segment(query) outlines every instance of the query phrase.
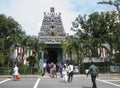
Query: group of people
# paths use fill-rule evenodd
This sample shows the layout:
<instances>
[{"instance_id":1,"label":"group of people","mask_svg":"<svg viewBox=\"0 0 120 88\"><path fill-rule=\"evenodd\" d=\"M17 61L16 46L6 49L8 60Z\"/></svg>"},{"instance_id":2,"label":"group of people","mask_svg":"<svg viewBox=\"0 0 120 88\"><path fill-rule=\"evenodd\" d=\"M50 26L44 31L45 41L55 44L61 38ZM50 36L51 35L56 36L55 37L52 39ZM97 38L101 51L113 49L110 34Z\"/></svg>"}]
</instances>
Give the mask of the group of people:
<instances>
[{"instance_id":1,"label":"group of people","mask_svg":"<svg viewBox=\"0 0 120 88\"><path fill-rule=\"evenodd\" d=\"M74 68L73 66L70 62L67 66L67 64L61 64L59 65L52 62L51 63L51 64L42 63L44 64L42 65L43 69L42 76L44 76L47 69L49 68L50 71L47 71L51 74L49 75L54 78L55 77L57 77L57 65L59 68L58 69L60 70L58 70L60 73L60 77L64 80L62 81L68 82L72 82L73 78L74 70L73 72Z\"/></svg>"},{"instance_id":2,"label":"group of people","mask_svg":"<svg viewBox=\"0 0 120 88\"><path fill-rule=\"evenodd\" d=\"M52 62L50 63L52 64L49 64L43 63L42 68L43 66L42 76L44 76L46 71L51 74L49 75L54 78L56 76L57 78L56 65L56 64Z\"/></svg>"},{"instance_id":3,"label":"group of people","mask_svg":"<svg viewBox=\"0 0 120 88\"><path fill-rule=\"evenodd\" d=\"M63 80L65 82L72 82L74 73L74 67L70 62L67 66L67 64L63 64L59 65L59 68L60 76ZM98 67L96 66L95 65L92 61L88 71L87 76L90 74L91 74L91 80L93 84L92 88L97 88L96 81L96 77L98 77L99 71ZM50 65L50 73L51 77L54 77L55 74L57 78L56 69L56 64L52 63ZM45 74L45 68L46 66L44 62L43 66L44 70L43 74Z\"/></svg>"},{"instance_id":4,"label":"group of people","mask_svg":"<svg viewBox=\"0 0 120 88\"><path fill-rule=\"evenodd\" d=\"M73 78L74 70L73 72L74 68L73 66L70 62L68 65L68 67L65 63L63 68L62 70L63 80L63 81L68 82L72 82Z\"/></svg>"},{"instance_id":5,"label":"group of people","mask_svg":"<svg viewBox=\"0 0 120 88\"><path fill-rule=\"evenodd\" d=\"M70 62L68 66L66 64L64 65L61 73L62 73L61 76L63 76L63 80L66 82L72 82L73 78L74 71L74 67ZM95 62L91 62L91 66L90 64L88 72L87 74L87 78L89 74L91 75L92 87L93 88L97 88L96 81L96 77L98 77L99 71L98 67L93 63Z\"/></svg>"},{"instance_id":6,"label":"group of people","mask_svg":"<svg viewBox=\"0 0 120 88\"><path fill-rule=\"evenodd\" d=\"M67 64L63 64L59 66L60 75L62 78L64 82L72 82L73 78L74 71L74 67L70 62L67 66ZM93 64L95 63L91 62L91 67L90 65L87 75L87 77L90 73L91 75L91 80L93 84L92 88L97 88L96 81L96 77L98 77L99 71L98 67ZM56 68L56 64L52 62L49 66L50 68L50 76L53 77L56 75L57 78ZM19 70L17 66L17 64L15 64L13 71L13 80L17 80L17 76L19 75L18 69ZM46 63L43 63L43 71L42 76L44 76L46 71L46 67L47 67Z\"/></svg>"}]
</instances>

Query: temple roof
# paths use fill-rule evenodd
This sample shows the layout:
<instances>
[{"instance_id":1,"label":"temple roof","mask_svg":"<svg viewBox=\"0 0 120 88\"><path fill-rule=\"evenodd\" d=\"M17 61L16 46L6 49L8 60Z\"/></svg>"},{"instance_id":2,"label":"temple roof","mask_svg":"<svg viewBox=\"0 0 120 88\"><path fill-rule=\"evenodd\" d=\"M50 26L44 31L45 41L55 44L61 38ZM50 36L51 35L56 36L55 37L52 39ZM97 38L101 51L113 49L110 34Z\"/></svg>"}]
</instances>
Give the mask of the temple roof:
<instances>
[{"instance_id":1,"label":"temple roof","mask_svg":"<svg viewBox=\"0 0 120 88\"><path fill-rule=\"evenodd\" d=\"M39 38L41 42L44 42L47 43L45 42L50 43L58 43L62 40L65 40L65 37L66 33L65 33L61 17L61 13L55 13L55 10L53 6L52 8L51 6L50 11L49 13L44 12L44 16L41 28L40 27Z\"/></svg>"}]
</instances>

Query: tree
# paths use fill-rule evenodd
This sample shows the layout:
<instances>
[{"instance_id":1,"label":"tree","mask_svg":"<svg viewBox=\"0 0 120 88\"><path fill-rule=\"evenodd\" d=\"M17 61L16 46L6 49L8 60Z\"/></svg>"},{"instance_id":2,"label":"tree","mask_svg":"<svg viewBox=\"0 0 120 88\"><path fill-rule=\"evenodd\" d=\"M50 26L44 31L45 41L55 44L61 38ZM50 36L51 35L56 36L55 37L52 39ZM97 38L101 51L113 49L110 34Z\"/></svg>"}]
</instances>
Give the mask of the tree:
<instances>
[{"instance_id":1,"label":"tree","mask_svg":"<svg viewBox=\"0 0 120 88\"><path fill-rule=\"evenodd\" d=\"M34 56L29 56L27 59L28 63L29 61L29 66L32 67L34 67L35 63L39 62L38 61L38 59Z\"/></svg>"},{"instance_id":2,"label":"tree","mask_svg":"<svg viewBox=\"0 0 120 88\"><path fill-rule=\"evenodd\" d=\"M41 43L38 38L29 36L24 33L26 32L22 30L22 26L16 21L11 17L9 15L9 17L3 14L0 14L0 59L4 58L6 60L0 60L0 64L1 62L3 65L3 61L7 61L7 64L10 60L10 56L11 52L17 48L18 47L24 48L23 49L22 58L22 60L25 54L26 54L26 50L28 49L30 50L34 50L33 53L35 53L37 55L39 53L40 49L41 49L46 45L42 43Z\"/></svg>"},{"instance_id":3,"label":"tree","mask_svg":"<svg viewBox=\"0 0 120 88\"><path fill-rule=\"evenodd\" d=\"M114 0L114 2L111 0L107 1L98 2L98 4L107 4L115 6L118 12L120 13L120 6L119 8L120 4L120 0Z\"/></svg>"},{"instance_id":4,"label":"tree","mask_svg":"<svg viewBox=\"0 0 120 88\"><path fill-rule=\"evenodd\" d=\"M84 52L87 52L83 54L93 57L97 55L96 53L96 49L98 45L98 38L101 36L97 34L100 34L98 30L98 25L99 25L98 21L99 17L99 15L96 11L96 13L91 14L87 20L86 15L82 16L80 15L76 18L75 23L80 26L76 27L73 26L73 28L77 29L77 34L80 38L80 41L83 43L81 43L83 48L85 48L81 50L84 50ZM85 50L85 49L90 49L86 51ZM94 26L95 25L97 26ZM88 54L89 52L89 55Z\"/></svg>"},{"instance_id":5,"label":"tree","mask_svg":"<svg viewBox=\"0 0 120 88\"><path fill-rule=\"evenodd\" d=\"M61 41L61 47L63 51L63 55L64 53L63 57L66 53L68 56L69 60L72 60L72 54L71 56L72 52L72 47L70 42L69 44L70 40L69 42L70 38L70 35L69 37L68 35L66 41Z\"/></svg>"},{"instance_id":6,"label":"tree","mask_svg":"<svg viewBox=\"0 0 120 88\"><path fill-rule=\"evenodd\" d=\"M97 52L98 47L101 51L102 48L104 48L111 54L114 48L115 43L114 38L115 31L117 31L117 27L118 28L116 24L117 24L116 19L116 18L118 15L114 12L105 12L97 13L99 12L95 12L91 14L90 14L87 18L85 14L84 16L79 15L76 19L74 23L73 21L73 25L72 30L76 31L76 35L78 35L80 39L79 38L79 42L80 40L83 48L84 49L80 49L83 50L84 54L84 56L94 57L98 57L102 54ZM106 43L110 45L110 50L108 47L104 46L105 43L106 45ZM114 34L110 35L108 34L112 33ZM80 45L80 42L79 43Z\"/></svg>"},{"instance_id":7,"label":"tree","mask_svg":"<svg viewBox=\"0 0 120 88\"><path fill-rule=\"evenodd\" d=\"M17 22L11 17L8 17L3 14L0 14L0 39L2 42L0 44L0 53L3 55L1 56L0 57L4 57L8 62L9 60L8 59L10 58L9 55L10 57L11 47L14 48L15 48L16 44L18 44L23 36L26 34L24 33L26 32L22 31L22 29L21 25Z\"/></svg>"},{"instance_id":8,"label":"tree","mask_svg":"<svg viewBox=\"0 0 120 88\"><path fill-rule=\"evenodd\" d=\"M45 47L45 44L41 42L40 42L38 38L33 36L26 36L26 37L22 43L22 47L23 45L26 49L27 51L27 49L32 50L33 50L35 54L38 54L40 51L41 50Z\"/></svg>"},{"instance_id":9,"label":"tree","mask_svg":"<svg viewBox=\"0 0 120 88\"><path fill-rule=\"evenodd\" d=\"M116 10L113 14L112 12L112 16L115 18L112 18L116 21L113 21L112 25L113 23L113 26L109 28L112 29L112 33L114 34L110 35L109 36L108 40L109 38L110 42L112 37L112 42L114 43L109 43L111 47L112 48L113 46L113 49L110 50L116 49L115 50L115 53L120 53L120 36L119 38L120 32L120 26L119 28L120 22L120 0L113 0L115 1L110 0L108 1L97 2L99 3L97 4L107 4L115 6L115 7L117 11ZM111 38L110 39L110 37L111 37ZM115 56L116 56L116 55L115 54Z\"/></svg>"}]
</instances>

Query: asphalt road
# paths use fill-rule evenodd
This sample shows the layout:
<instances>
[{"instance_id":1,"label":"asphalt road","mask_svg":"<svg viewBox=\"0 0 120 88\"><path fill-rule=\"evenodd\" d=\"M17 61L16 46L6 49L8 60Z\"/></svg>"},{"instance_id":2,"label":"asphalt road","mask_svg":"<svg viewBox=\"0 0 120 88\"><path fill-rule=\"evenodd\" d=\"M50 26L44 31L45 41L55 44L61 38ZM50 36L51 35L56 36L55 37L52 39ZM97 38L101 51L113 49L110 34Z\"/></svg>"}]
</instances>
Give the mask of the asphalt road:
<instances>
[{"instance_id":1,"label":"asphalt road","mask_svg":"<svg viewBox=\"0 0 120 88\"><path fill-rule=\"evenodd\" d=\"M74 76L73 82L71 83L67 83L63 82L61 78L57 77L59 78L51 78L48 76L43 77L39 76L25 77L27 76L22 77L19 81L13 81L12 78L1 78L0 76L0 88L93 88L91 87L92 85L90 77L91 76L87 77L84 75L77 75L79 76ZM97 79L97 87L100 88L120 88L120 76L110 76L102 75L104 76L99 76Z\"/></svg>"}]
</instances>

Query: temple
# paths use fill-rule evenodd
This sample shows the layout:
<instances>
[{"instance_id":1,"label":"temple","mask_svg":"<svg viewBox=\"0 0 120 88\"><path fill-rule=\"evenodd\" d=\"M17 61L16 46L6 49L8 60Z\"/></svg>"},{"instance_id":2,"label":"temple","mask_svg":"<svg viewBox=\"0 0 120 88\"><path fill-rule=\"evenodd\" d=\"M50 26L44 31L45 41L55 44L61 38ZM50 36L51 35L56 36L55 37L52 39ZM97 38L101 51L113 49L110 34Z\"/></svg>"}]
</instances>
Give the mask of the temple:
<instances>
[{"instance_id":1,"label":"temple","mask_svg":"<svg viewBox=\"0 0 120 88\"><path fill-rule=\"evenodd\" d=\"M53 62L56 63L64 62L64 60L62 50L60 46L62 40L63 42L65 39L66 33L65 33L61 17L61 13L55 13L55 10L53 6L52 8L51 6L50 11L49 13L44 12L44 16L41 28L40 29L40 33L39 31L38 37L41 42L46 44L46 50L48 51L44 52L44 62L49 63Z\"/></svg>"}]
</instances>

